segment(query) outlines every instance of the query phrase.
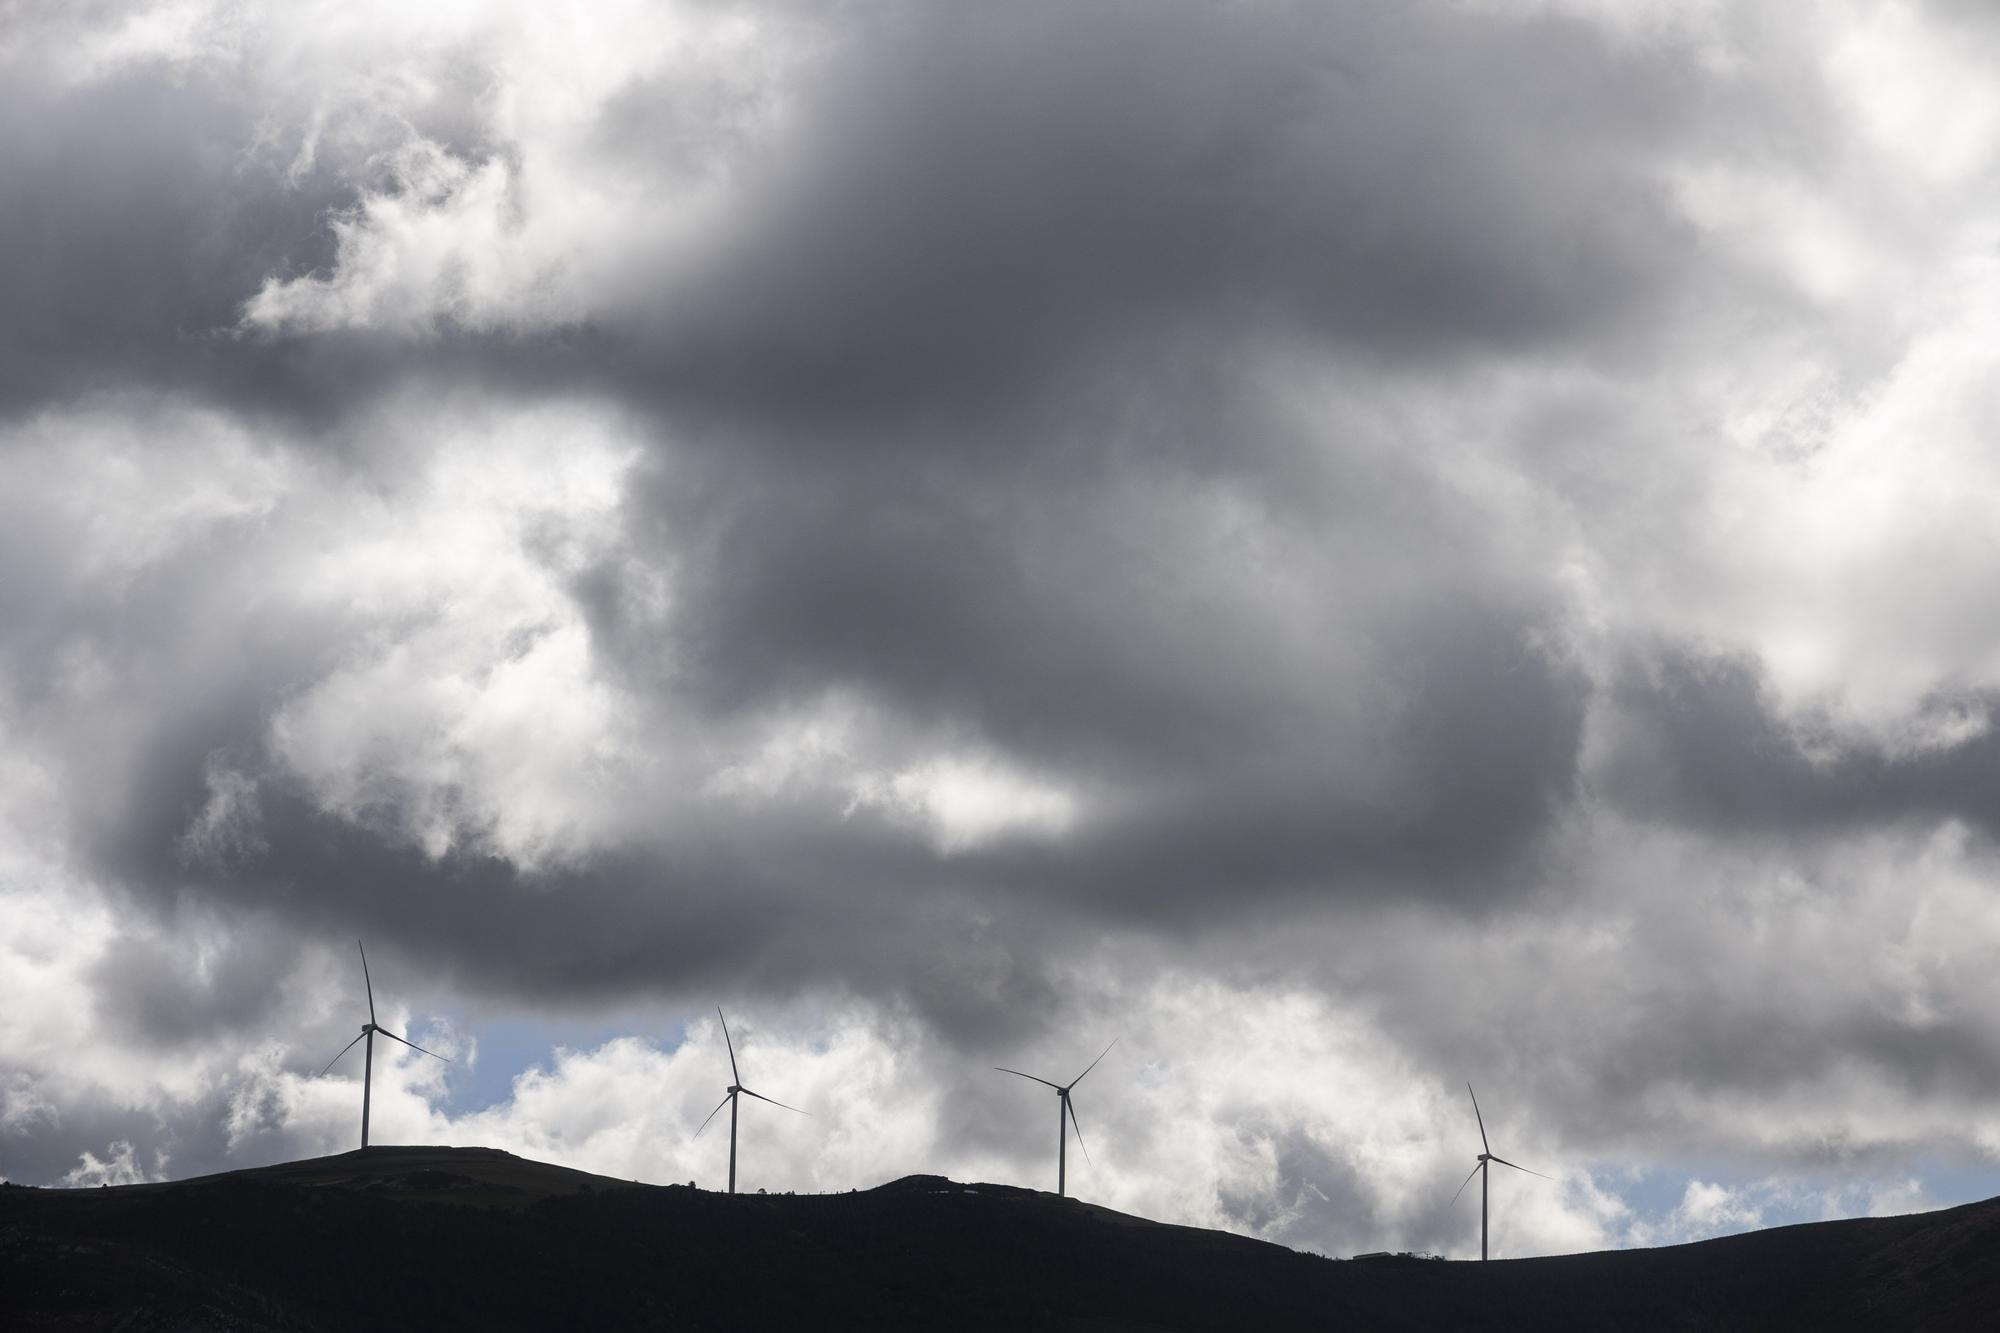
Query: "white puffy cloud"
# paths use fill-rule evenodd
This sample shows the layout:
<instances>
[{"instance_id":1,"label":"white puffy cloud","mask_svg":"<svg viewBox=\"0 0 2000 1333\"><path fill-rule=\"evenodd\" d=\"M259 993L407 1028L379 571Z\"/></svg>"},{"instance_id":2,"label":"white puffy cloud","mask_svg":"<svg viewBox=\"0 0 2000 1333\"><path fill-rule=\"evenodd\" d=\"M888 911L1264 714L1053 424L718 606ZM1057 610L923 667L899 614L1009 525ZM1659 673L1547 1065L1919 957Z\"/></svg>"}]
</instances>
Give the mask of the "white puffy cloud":
<instances>
[{"instance_id":1,"label":"white puffy cloud","mask_svg":"<svg viewBox=\"0 0 2000 1333\"><path fill-rule=\"evenodd\" d=\"M271 277L243 308L244 329L275 334L373 328L423 338L444 329L530 331L569 326L628 306L634 261L668 270L725 220L733 180L785 120L787 81L803 55L798 25L780 8L625 3L573 14L530 3L414 11L402 6L315 6L262 11L222 76L259 78L273 115L269 151L292 152L295 173L320 161L353 178L359 197L329 220L337 247L330 272ZM452 77L454 65L482 71L477 81ZM654 137L654 116L667 117L664 136Z\"/></svg>"},{"instance_id":2,"label":"white puffy cloud","mask_svg":"<svg viewBox=\"0 0 2000 1333\"><path fill-rule=\"evenodd\" d=\"M164 1178L165 1159L157 1163L161 1174L150 1174L136 1162L133 1145L125 1140L110 1144L108 1160L101 1160L87 1149L81 1156L79 1165L63 1177L60 1183L67 1187L130 1185Z\"/></svg>"}]
</instances>

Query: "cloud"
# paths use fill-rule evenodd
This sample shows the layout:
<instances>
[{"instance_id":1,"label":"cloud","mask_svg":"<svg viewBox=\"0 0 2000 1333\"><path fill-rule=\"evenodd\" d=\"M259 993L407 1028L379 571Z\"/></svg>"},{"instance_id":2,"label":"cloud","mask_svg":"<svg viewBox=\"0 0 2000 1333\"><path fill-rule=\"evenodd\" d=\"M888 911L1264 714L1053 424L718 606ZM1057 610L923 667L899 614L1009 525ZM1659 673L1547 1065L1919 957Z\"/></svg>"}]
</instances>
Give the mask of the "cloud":
<instances>
[{"instance_id":1,"label":"cloud","mask_svg":"<svg viewBox=\"0 0 2000 1333\"><path fill-rule=\"evenodd\" d=\"M80 1164L62 1178L61 1183L64 1187L102 1186L139 1184L164 1177L160 1175L150 1175L135 1161L133 1144L120 1141L109 1146L109 1160L100 1161L93 1153L86 1151L81 1155ZM158 1165L163 1170L166 1164L162 1159Z\"/></svg>"},{"instance_id":2,"label":"cloud","mask_svg":"<svg viewBox=\"0 0 2000 1333\"><path fill-rule=\"evenodd\" d=\"M748 1010L745 1048L827 1115L753 1123L771 1186L839 1189L907 1169L1040 1180L1046 1117L981 1071L1018 1060L1078 1067L1114 1033L1123 1057L1087 1085L1093 1198L1323 1249L1470 1247L1460 1085L1477 1083L1542 1183L1508 1180L1495 1239L1506 1254L1683 1235L1806 1209L1802 1172L1851 1168L1885 1201L1945 1197L1911 1162L1991 1160L2000 1032L1980 950L1992 936L1992 757L1991 535L1993 108L1969 93L1942 130L1934 108L2000 35L1975 8L1505 2L1360 11L1286 5L1098 8L617 4L581 21L538 6L36 6L0 38L0 172L16 185L0 234L0 980L28 1001L0 1015L0 1152L16 1179L211 1168L348 1143L352 1078L308 1079L353 1028L347 941L365 933L426 1029L473 1050L481 1014L529 1012L584 1026L642 1004L662 1028L565 1039L490 1107L458 1106L453 1071L386 1059L377 1110L385 1134L504 1145L629 1177L713 1180L712 1143L681 1141L714 1097L712 996Z\"/></svg>"}]
</instances>

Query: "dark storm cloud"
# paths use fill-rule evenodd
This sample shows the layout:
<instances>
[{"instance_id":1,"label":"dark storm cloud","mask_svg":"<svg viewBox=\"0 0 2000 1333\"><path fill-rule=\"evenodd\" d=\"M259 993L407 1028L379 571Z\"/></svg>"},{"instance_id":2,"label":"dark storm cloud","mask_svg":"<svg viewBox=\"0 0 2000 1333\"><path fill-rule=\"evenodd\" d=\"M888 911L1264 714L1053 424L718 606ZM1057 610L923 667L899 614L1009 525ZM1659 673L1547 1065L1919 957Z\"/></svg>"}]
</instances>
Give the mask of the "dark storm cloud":
<instances>
[{"instance_id":1,"label":"dark storm cloud","mask_svg":"<svg viewBox=\"0 0 2000 1333\"><path fill-rule=\"evenodd\" d=\"M10 260L0 266L0 413L16 415L101 393L172 392L260 417L324 428L411 380L548 388L590 380L612 355L584 330L566 330L523 344L469 330L420 350L377 331L345 330L299 340L247 338L240 327L244 306L266 282L329 273L337 262L336 226L365 190L395 190L368 144L325 143L309 157L296 151L312 107L260 104L255 92L203 66L176 69L143 62L88 80L66 81L17 57L0 64L0 249ZM407 128L473 160L501 153L474 121L481 90L469 64L429 74L439 85Z\"/></svg>"},{"instance_id":2,"label":"dark storm cloud","mask_svg":"<svg viewBox=\"0 0 2000 1333\"><path fill-rule=\"evenodd\" d=\"M0 94L0 172L8 181L0 204L0 325L0 408L12 410L148 381L161 384L206 382L222 395L264 400L287 357L232 339L240 304L270 274L312 270L332 258L323 212L351 196L349 186L316 172L288 184L279 172L250 156L251 112L218 92L158 73L140 72L88 87L59 90L14 65Z\"/></svg>"},{"instance_id":3,"label":"dark storm cloud","mask_svg":"<svg viewBox=\"0 0 2000 1333\"><path fill-rule=\"evenodd\" d=\"M1571 788L1585 683L1530 647L1555 617L1546 593L1478 564L1485 513L1444 500L1440 478L1393 464L1307 481L1345 442L1299 440L1252 405L1254 348L1302 339L1394 377L1440 366L1471 348L1515 350L1622 335L1672 295L1689 250L1638 155L1692 114L1685 72L1670 51L1618 51L1572 21L1447 20L1430 11L1149 10L1145 14L1032 7L942 19L926 11L876 11L823 85L804 147L768 171L765 204L701 279L633 324L661 417L721 462L674 472L656 496L669 559L693 574L684 619L709 707L752 710L833 685L859 689L902 716L964 728L1011 756L1121 791L1108 821L1056 850L959 863L951 875L1174 914L1258 890L1452 883L1452 870L1503 871ZM1429 585L1414 604L1346 627L1380 649L1365 678L1314 673L1310 659L1261 643L1275 627L1262 613L1175 586L1206 557L1169 514L1135 512L1116 483L1145 478L1249 492L1269 523L1368 531L1374 546L1323 567L1329 640L1353 587ZM1387 736L1360 737L1316 700L1380 686ZM1385 805L1352 798L1359 769L1398 771L1405 796ZM1571 113L1599 107L1582 140Z\"/></svg>"},{"instance_id":4,"label":"dark storm cloud","mask_svg":"<svg viewBox=\"0 0 2000 1333\"><path fill-rule=\"evenodd\" d=\"M1142 918L1199 916L1262 894L1495 893L1572 790L1588 684L1543 643L1558 614L1549 593L1487 555L1490 513L1417 457L1342 462L1344 421L1321 438L1258 407L1252 350L1308 345L1400 378L1479 348L1524 350L1618 335L1669 298L1687 250L1634 152L1674 132L1690 94L1672 50L1620 51L1577 22L1467 19L1433 11L1077 11L1036 7L942 18L928 10L871 12L812 83L803 136L754 166L742 223L653 304L624 304L574 331L442 335L385 363L368 333L210 338L264 278L330 268L326 208L345 201L324 174L299 187L227 150L249 130L240 109L158 79L124 77L40 105L59 130L25 226L57 238L15 277L61 314L23 386L185 371L204 393L307 403L318 421L342 384L365 406L393 379L511 378L524 397L568 374L628 394L673 442L673 460L626 510L630 568L675 571L678 604L669 627L632 611L610 567L576 581L608 669L650 691L685 690L706 715L752 717L832 687L853 690L914 730L944 731L1105 793L1104 817L1056 849L1000 844L946 863L880 822L767 806L728 826L529 875L457 853L436 862L400 846L393 820L334 831L268 773L254 842L229 872L184 857L217 760L258 771L259 726L338 649L342 623L280 620L252 633L222 671L173 685L175 624L226 607L202 588L212 562L257 560L254 543L190 551L110 607L99 637L160 661L143 673L162 704L82 819L102 865L157 889L292 886L275 900L347 920L393 906L470 969L539 985L618 986L781 953L780 936L842 942L852 963L924 948L896 906L934 886ZM1327 590L1290 611L1246 599L1152 491L1229 499L1293 539L1294 577ZM606 151L654 152L666 89L626 92L603 122ZM655 651L668 630L688 659L660 676ZM476 160L476 131L425 126ZM1346 640L1360 660L1328 672L1319 652ZM1586 138L1570 132L1577 104L1597 107ZM1280 643L1286 615L1305 617L1304 641Z\"/></svg>"},{"instance_id":5,"label":"dark storm cloud","mask_svg":"<svg viewBox=\"0 0 2000 1333\"><path fill-rule=\"evenodd\" d=\"M309 107L259 108L206 73L121 72L79 88L17 81L5 239L36 262L8 266L11 397L44 402L93 386L167 382L269 409L325 415L412 374L499 384L605 382L685 422L702 405L721 407L732 438L749 422L782 422L759 437L797 450L841 417L954 416L1156 373L1161 346L1198 367L1246 331L1306 336L1395 374L1454 354L1633 336L1693 273L1686 230L1642 168L1648 151L1701 111L1674 51L1618 50L1587 25L1565 20L1486 19L1442 12L1021 7L950 15L890 6L855 14L829 67L809 83L805 132L750 161L738 223L672 272L642 250L628 285L580 323L526 342L445 323L446 338L415 347L354 329L297 340L231 336L245 302L266 282L335 270L333 221L367 189L385 189L381 165L324 150L298 173L265 134L300 130ZM723 119L671 79L629 87L607 103L594 149L640 180L671 175ZM478 126L478 81L449 66L411 128L473 164L514 152ZM1572 113L1593 107L1586 138Z\"/></svg>"},{"instance_id":6,"label":"dark storm cloud","mask_svg":"<svg viewBox=\"0 0 2000 1333\"><path fill-rule=\"evenodd\" d=\"M908 506L903 526L882 515L902 502L849 489L863 532L843 545L823 530L765 513L746 523L741 552L718 561L715 582L735 593L676 627L719 656L704 712L755 711L830 683L865 689L919 724L952 725L1016 756L1114 789L1103 817L1051 849L1002 843L945 858L879 818L793 800L664 817L656 840L529 872L473 850L435 859L410 843L394 821L323 813L297 783L265 767L259 733L286 689L336 654L342 623L286 618L242 624L228 654L174 656L180 623L236 596L205 573L219 553L199 545L134 585L119 633L133 678L172 703L121 748L73 757L73 779L94 793L77 814L96 866L112 879L167 899L191 887L326 930L378 930L486 987L528 994L580 993L767 977L775 984L857 977L864 989L905 987L951 1029L999 1021L1042 983L1019 960L1076 913L1127 922L1237 918L1258 898L1410 892L1453 900L1508 892L1514 864L1571 792L1586 682L1531 644L1534 612L1473 587L1370 628L1388 644L1381 727L1357 737L1347 716L1313 696L1327 681L1257 647L1255 620L1218 639L1219 608L1130 617L1152 591L1132 573L1074 561L1100 578L1093 586L1058 559L1042 586L1013 598L1014 624L993 611L1024 552L1000 534L986 553L930 506ZM253 824L225 857L191 857L188 843L219 763L261 776ZM981 898L1001 919L983 946L964 939L959 922ZM759 577L807 583L789 608L759 602ZM950 962L999 943L1009 981ZM255 526L220 542L238 568L256 561ZM865 620L843 609L887 604L901 613ZM1378 769L1396 778L1387 796L1367 785ZM708 619L723 612L744 622L726 630ZM911 605L913 581L934 589Z\"/></svg>"},{"instance_id":7,"label":"dark storm cloud","mask_svg":"<svg viewBox=\"0 0 2000 1333\"><path fill-rule=\"evenodd\" d=\"M365 933L373 944L425 960L426 985L461 985L526 1001L604 1001L637 991L710 994L718 987L784 992L830 984L885 998L910 996L942 1031L967 1040L989 1041L1042 1026L1051 985L1035 960L1065 919L1017 911L976 911L928 852L886 826L835 827L820 810L678 829L666 848L604 853L581 865L525 874L503 858L466 852L433 859L395 831L329 815L280 779L267 779L257 799L256 846L221 859L189 859L184 830L208 795L204 772L190 763L178 773L149 769L156 805L172 813L150 828L126 823L94 848L95 867L163 909L190 887L279 951L291 945L277 936ZM199 985L185 975L189 963L151 936L121 940L97 968L101 1007L113 1028L147 1040L184 1040L195 1022L239 1022L256 1004L222 1017L228 996L253 999L270 988L252 953L233 952Z\"/></svg>"},{"instance_id":8,"label":"dark storm cloud","mask_svg":"<svg viewBox=\"0 0 2000 1333\"><path fill-rule=\"evenodd\" d=\"M295 940L276 936L253 919L243 918L205 947L190 948L170 935L153 936L127 935L117 938L90 967L89 980L102 1029L134 1044L172 1048L198 1041L219 1042L233 1035L231 1030L272 1010L273 996L288 977Z\"/></svg>"},{"instance_id":9,"label":"dark storm cloud","mask_svg":"<svg viewBox=\"0 0 2000 1333\"><path fill-rule=\"evenodd\" d=\"M1429 478L1403 477L1400 513L1394 477L1307 501L1264 496L1261 477L1215 481L1135 457L1125 464L1129 489L1065 469L960 467L947 460L791 470L764 478L737 473L715 488L697 481L685 506L666 498L674 550L689 552L691 602L680 614L697 649L695 682L708 706L727 710L843 684L876 690L915 717L966 720L1031 759L1130 782L1167 765L1188 772L1310 743L1300 724L1337 727L1342 701L1310 697L1327 680L1311 653L1357 619L1389 643L1368 645L1389 661L1418 750L1449 744L1455 721L1473 725L1472 748L1505 743L1482 738L1464 691L1538 693L1537 679L1564 674L1531 647L1549 609L1505 571L1460 574L1451 564L1481 541L1451 536L1452 523L1478 524L1485 515L1420 494ZM1278 621L1268 588L1238 584L1237 553L1207 524L1209 502L1243 505L1245 522L1285 536L1283 577L1320 589ZM1302 527L1325 522L1365 535L1350 553L1330 554ZM1213 423L1248 442L1277 429L1249 413ZM1322 492L1343 491L1354 478L1315 479ZM1391 589L1430 583L1418 594L1398 604ZM1274 470L1298 472L1296 460L1271 457Z\"/></svg>"},{"instance_id":10,"label":"dark storm cloud","mask_svg":"<svg viewBox=\"0 0 2000 1333\"><path fill-rule=\"evenodd\" d=\"M1258 329L1303 334L1394 371L1477 348L1514 348L1626 332L1687 274L1688 238L1643 168L1644 154L1692 114L1692 90L1672 52L1613 50L1598 31L1568 20L1487 19L1429 6L1348 9L1034 5L959 11L893 7L861 11L817 97L804 139L759 178L759 205L696 279L635 318L663 392L704 399L723 389L749 412L790 415L806 442L840 414L987 411L997 398L1065 391L1109 374L1161 342L1188 346L1193 361L1227 355L1231 335Z\"/></svg>"},{"instance_id":11,"label":"dark storm cloud","mask_svg":"<svg viewBox=\"0 0 2000 1333\"><path fill-rule=\"evenodd\" d=\"M1947 743L1894 747L1885 739L1842 735L1824 718L1787 716L1761 667L1751 659L1667 646L1656 653L1631 656L1613 689L1616 722L1611 750L1597 780L1607 796L1635 812L1721 833L1809 836L1842 828L1963 818L1992 836L2000 827L1994 793L2000 789L2000 741L1984 726ZM1912 724L1984 717L1995 703L1983 692L1961 696L1937 695L1927 701Z\"/></svg>"}]
</instances>

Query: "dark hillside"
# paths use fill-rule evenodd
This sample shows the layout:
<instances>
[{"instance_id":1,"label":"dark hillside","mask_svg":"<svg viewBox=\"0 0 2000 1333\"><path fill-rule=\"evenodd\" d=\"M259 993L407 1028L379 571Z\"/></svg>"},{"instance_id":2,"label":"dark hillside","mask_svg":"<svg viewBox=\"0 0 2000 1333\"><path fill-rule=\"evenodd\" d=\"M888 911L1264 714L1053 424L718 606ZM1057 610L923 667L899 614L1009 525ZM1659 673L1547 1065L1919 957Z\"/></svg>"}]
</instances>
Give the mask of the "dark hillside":
<instances>
[{"instance_id":1,"label":"dark hillside","mask_svg":"<svg viewBox=\"0 0 2000 1333\"><path fill-rule=\"evenodd\" d=\"M1087 1330L1294 1328L1989 1328L2000 1305L2000 1201L1912 1217L1813 1224L1671 1248L1504 1262L1334 1261L1223 1233L1160 1225L1033 1191L915 1176L865 1192L825 1196L722 1196L681 1187L638 1186L480 1149L381 1148L166 1185L90 1190L0 1189L0 1327L28 1329L284 1329L670 1327L1065 1328Z\"/></svg>"}]
</instances>

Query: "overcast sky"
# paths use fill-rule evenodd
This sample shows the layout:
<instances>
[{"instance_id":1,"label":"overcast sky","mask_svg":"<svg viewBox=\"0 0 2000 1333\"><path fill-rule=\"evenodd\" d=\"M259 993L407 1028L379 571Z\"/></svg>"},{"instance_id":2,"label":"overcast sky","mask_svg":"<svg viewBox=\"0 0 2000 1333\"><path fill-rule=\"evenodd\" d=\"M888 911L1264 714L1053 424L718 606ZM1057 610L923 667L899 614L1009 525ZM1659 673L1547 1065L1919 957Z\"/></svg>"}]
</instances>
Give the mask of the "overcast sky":
<instances>
[{"instance_id":1,"label":"overcast sky","mask_svg":"<svg viewBox=\"0 0 2000 1333\"><path fill-rule=\"evenodd\" d=\"M1118 1208L1340 1254L1387 1247L1477 1253L1477 1202L1450 1197L1480 1149L1465 1084L1478 1086L1496 1151L1555 1178L1495 1177L1495 1251L1515 1255L1677 1240L1781 1220L1922 1208L2000 1192L2000 448L2000 18L1984 3L1139 3L56 3L0 2L0 1175L36 1184L175 1177L350 1148L358 1140L359 1062L314 1076L366 1016L354 939L367 939L384 1021L457 1062L377 1052L376 1141L482 1143L627 1178L723 1184L725 1143L689 1137L728 1081L713 1005L730 1012L748 1085L815 1114L745 1108L743 1187L845 1190L916 1172L1052 1186L1049 1094L991 1066L1067 1079L1120 1038L1078 1093L1074 1192Z\"/></svg>"}]
</instances>

